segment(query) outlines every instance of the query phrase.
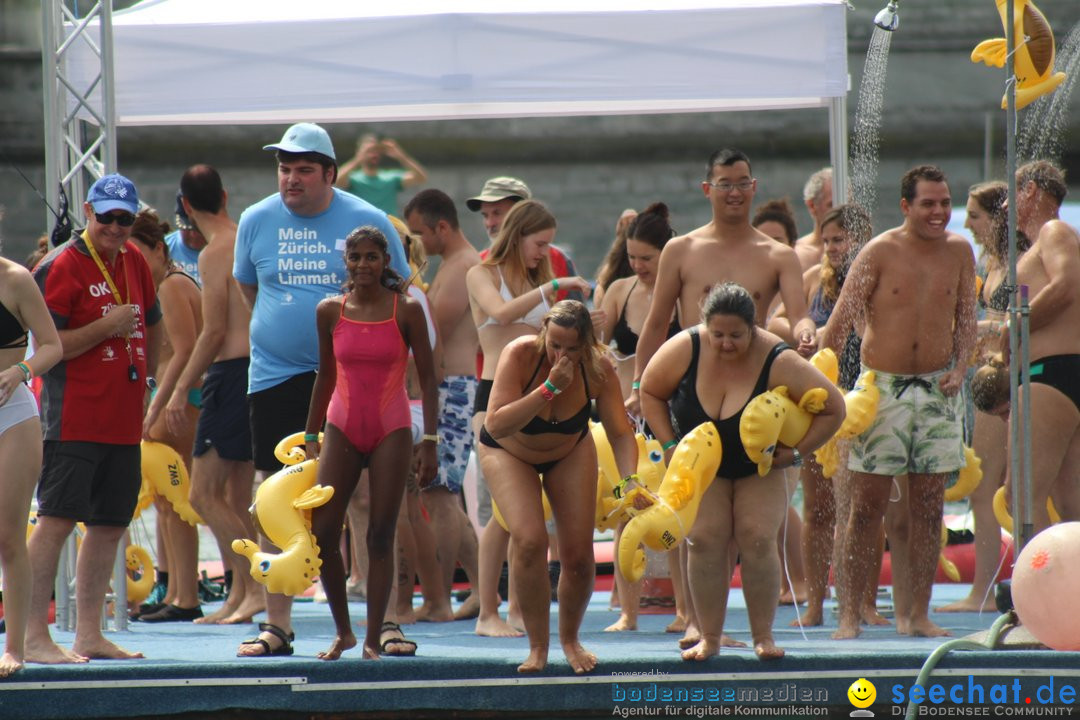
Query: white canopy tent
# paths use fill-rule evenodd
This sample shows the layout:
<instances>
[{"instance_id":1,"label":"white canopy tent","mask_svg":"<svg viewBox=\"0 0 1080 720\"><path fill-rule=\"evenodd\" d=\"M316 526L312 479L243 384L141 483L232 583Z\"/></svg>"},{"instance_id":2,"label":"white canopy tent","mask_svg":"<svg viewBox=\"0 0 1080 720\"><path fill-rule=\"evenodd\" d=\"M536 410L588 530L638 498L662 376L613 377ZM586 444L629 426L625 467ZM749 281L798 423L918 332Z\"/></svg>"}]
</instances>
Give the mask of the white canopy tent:
<instances>
[{"instance_id":1,"label":"white canopy tent","mask_svg":"<svg viewBox=\"0 0 1080 720\"><path fill-rule=\"evenodd\" d=\"M72 40L77 24L69 20L57 34L58 70L73 88L87 88L84 102L61 98L47 115L77 117L103 127L106 171L115 161L114 125L227 124L314 122L360 122L427 119L690 112L828 107L829 129L837 183L846 183L847 5L844 0L518 0L513 4L488 0L397 0L389 4L348 0L146 0L125 11L103 13L100 56L91 43ZM83 22L89 35L99 27L96 16Z\"/></svg>"},{"instance_id":2,"label":"white canopy tent","mask_svg":"<svg viewBox=\"0 0 1080 720\"><path fill-rule=\"evenodd\" d=\"M845 97L848 88L845 4L842 0L519 0L513 4L483 0L399 0L389 3L326 0L304 3L280 0L149 0L113 16L115 115L118 125L327 122L765 109L827 106L831 99ZM97 61L81 51L68 60L96 71Z\"/></svg>"}]
</instances>

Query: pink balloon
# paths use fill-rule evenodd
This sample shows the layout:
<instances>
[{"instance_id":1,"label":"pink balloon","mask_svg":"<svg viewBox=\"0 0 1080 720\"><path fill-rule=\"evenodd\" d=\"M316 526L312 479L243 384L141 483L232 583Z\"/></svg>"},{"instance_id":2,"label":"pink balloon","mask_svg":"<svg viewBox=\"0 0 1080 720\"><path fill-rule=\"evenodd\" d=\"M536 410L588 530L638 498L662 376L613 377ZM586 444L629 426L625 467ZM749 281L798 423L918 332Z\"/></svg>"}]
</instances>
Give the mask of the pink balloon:
<instances>
[{"instance_id":1,"label":"pink balloon","mask_svg":"<svg viewBox=\"0 0 1080 720\"><path fill-rule=\"evenodd\" d=\"M1011 589L1014 606L1023 626L1039 641L1051 649L1067 651L1080 650L1080 613L1076 613L1074 602L1080 593L1080 521L1054 525L1039 533L1025 546L1017 559L1013 572Z\"/></svg>"}]
</instances>

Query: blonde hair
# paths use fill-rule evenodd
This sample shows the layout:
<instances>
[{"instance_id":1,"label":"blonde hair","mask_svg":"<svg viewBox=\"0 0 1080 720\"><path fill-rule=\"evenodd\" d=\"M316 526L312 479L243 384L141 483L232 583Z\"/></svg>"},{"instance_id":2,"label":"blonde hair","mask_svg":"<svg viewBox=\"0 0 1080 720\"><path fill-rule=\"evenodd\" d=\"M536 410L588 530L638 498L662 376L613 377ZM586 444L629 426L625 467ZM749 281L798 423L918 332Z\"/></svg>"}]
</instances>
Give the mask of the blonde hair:
<instances>
[{"instance_id":1,"label":"blonde hair","mask_svg":"<svg viewBox=\"0 0 1080 720\"><path fill-rule=\"evenodd\" d=\"M554 278L549 258L545 255L536 268L527 268L523 260L521 246L525 237L547 230L555 229L558 225L554 216L541 202L533 200L524 200L515 204L505 216L501 229L488 257L482 263L486 265L507 267L513 277L526 280L532 289Z\"/></svg>"},{"instance_id":2,"label":"blonde hair","mask_svg":"<svg viewBox=\"0 0 1080 720\"><path fill-rule=\"evenodd\" d=\"M546 338L549 324L553 323L560 327L577 330L582 347L582 364L585 369L586 379L595 386L599 386L604 380L604 367L603 358L608 350L597 341L589 311L582 302L574 300L562 300L553 305L544 317L535 344L536 351L542 355L545 353Z\"/></svg>"},{"instance_id":3,"label":"blonde hair","mask_svg":"<svg viewBox=\"0 0 1080 720\"><path fill-rule=\"evenodd\" d=\"M421 241L412 235L405 223L396 216L388 215L388 218L400 237L405 251L412 276L412 283L425 292L429 289L423 279L421 271L427 261L427 257Z\"/></svg>"}]
</instances>

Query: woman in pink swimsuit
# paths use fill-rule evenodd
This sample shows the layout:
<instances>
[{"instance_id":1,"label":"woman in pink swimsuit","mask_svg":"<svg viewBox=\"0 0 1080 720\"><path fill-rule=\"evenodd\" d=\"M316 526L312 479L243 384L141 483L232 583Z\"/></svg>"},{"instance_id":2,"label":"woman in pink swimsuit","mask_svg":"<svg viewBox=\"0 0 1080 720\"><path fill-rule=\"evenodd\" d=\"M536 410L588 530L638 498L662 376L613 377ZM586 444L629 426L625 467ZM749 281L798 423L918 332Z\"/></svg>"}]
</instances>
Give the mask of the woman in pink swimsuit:
<instances>
[{"instance_id":1,"label":"woman in pink swimsuit","mask_svg":"<svg viewBox=\"0 0 1080 720\"><path fill-rule=\"evenodd\" d=\"M416 644L404 639L396 622L384 622L394 579L394 539L397 519L413 451L411 416L405 385L406 365L411 348L421 385L425 434L417 452L419 485L426 486L435 477L438 403L437 384L424 314L418 302L401 293L403 281L390 267L387 240L380 231L367 225L353 231L346 240L345 261L348 280L345 295L322 300L317 309L320 361L304 436L308 457L320 457L318 483L335 488L332 500L312 512L312 530L320 548L322 580L338 633L329 649L318 656L331 661L357 644L350 623L345 585L345 571L340 551L340 535L348 502L363 469L368 468L370 484L370 516L367 536L369 571L367 582L367 631L363 646L363 658L375 659L382 655L414 655ZM326 421L321 456L317 433Z\"/></svg>"}]
</instances>

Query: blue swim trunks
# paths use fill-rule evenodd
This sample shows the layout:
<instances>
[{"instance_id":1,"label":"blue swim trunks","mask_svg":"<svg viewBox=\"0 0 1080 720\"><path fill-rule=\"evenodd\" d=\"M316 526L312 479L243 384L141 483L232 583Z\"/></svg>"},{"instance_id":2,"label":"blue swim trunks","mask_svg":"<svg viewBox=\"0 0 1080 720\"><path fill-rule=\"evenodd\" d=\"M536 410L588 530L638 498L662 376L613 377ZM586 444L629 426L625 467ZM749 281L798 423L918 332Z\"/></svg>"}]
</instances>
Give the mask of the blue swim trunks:
<instances>
[{"instance_id":1,"label":"blue swim trunks","mask_svg":"<svg viewBox=\"0 0 1080 720\"><path fill-rule=\"evenodd\" d=\"M439 422L438 426L439 444L438 456L439 462L438 475L427 489L438 487L445 488L454 493L461 492L470 453L473 447L474 435L472 428L473 409L478 381L474 376L449 376L439 385Z\"/></svg>"}]
</instances>

